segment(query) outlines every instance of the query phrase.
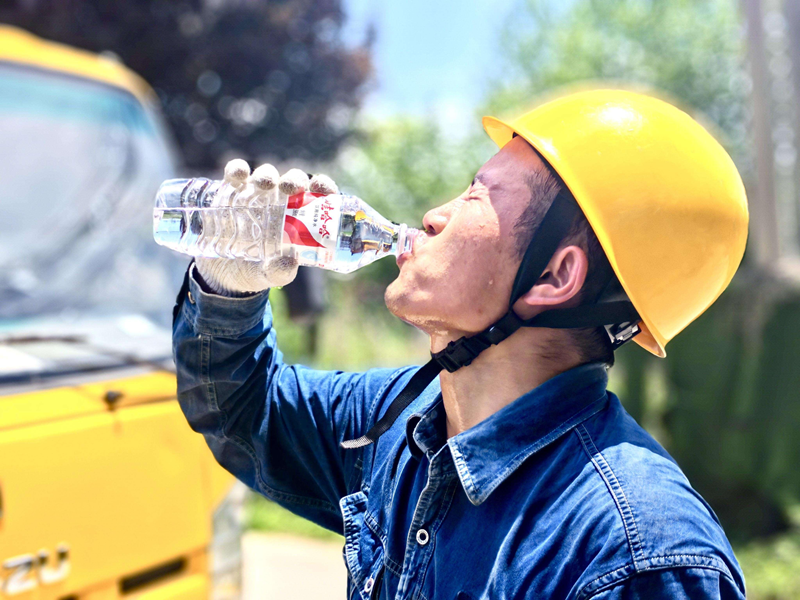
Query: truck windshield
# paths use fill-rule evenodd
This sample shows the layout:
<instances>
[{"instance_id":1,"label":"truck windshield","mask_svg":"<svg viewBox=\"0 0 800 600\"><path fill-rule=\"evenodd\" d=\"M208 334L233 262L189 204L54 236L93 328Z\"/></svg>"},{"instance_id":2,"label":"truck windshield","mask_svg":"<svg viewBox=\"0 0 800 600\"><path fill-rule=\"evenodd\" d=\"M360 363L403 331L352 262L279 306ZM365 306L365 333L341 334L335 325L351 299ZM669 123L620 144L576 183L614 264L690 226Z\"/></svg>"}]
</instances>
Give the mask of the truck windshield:
<instances>
[{"instance_id":1,"label":"truck windshield","mask_svg":"<svg viewBox=\"0 0 800 600\"><path fill-rule=\"evenodd\" d=\"M72 311L80 313L111 310L151 314L168 308L182 266L152 242L152 200L159 183L175 174L170 146L150 108L128 92L104 84L66 74L9 63L0 63L0 129L4 133L0 153L0 300L0 320L7 321Z\"/></svg>"},{"instance_id":2,"label":"truck windshield","mask_svg":"<svg viewBox=\"0 0 800 600\"><path fill-rule=\"evenodd\" d=\"M157 326L169 323L171 305L186 263L152 242L152 202L162 180L175 176L173 152L154 109L127 91L88 79L18 64L0 62L0 182L0 363L0 384L40 380L53 376L133 364L138 359L156 361L169 357L169 331ZM85 340L88 344L56 339L59 335Z\"/></svg>"}]
</instances>

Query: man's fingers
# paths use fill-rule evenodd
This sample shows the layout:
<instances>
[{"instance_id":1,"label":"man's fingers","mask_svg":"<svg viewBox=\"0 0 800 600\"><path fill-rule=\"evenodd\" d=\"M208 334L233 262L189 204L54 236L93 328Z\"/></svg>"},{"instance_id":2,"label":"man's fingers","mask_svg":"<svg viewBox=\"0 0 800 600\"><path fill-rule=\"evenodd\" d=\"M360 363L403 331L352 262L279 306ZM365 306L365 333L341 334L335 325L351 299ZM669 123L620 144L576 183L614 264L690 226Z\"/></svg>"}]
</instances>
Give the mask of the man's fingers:
<instances>
[{"instance_id":1,"label":"man's fingers","mask_svg":"<svg viewBox=\"0 0 800 600\"><path fill-rule=\"evenodd\" d=\"M290 195L296 194L307 190L309 181L308 176L305 172L299 169L291 169L282 176L280 180L279 187L280 191L285 194Z\"/></svg>"},{"instance_id":2,"label":"man's fingers","mask_svg":"<svg viewBox=\"0 0 800 600\"><path fill-rule=\"evenodd\" d=\"M323 174L317 174L309 181L308 175L300 169L291 169L281 177L275 167L270 164L264 164L255 169L251 175L249 165L242 159L233 159L226 164L224 172L224 180L238 188L249 179L258 190L269 191L277 185L284 194L290 195L309 190L315 193L328 195L338 193L338 187L331 178Z\"/></svg>"},{"instance_id":3,"label":"man's fingers","mask_svg":"<svg viewBox=\"0 0 800 600\"><path fill-rule=\"evenodd\" d=\"M247 162L242 159L233 159L226 164L224 171L224 180L229 183L238 186L244 183L250 175L250 168Z\"/></svg>"},{"instance_id":4,"label":"man's fingers","mask_svg":"<svg viewBox=\"0 0 800 600\"><path fill-rule=\"evenodd\" d=\"M322 174L313 175L309 185L310 192L326 195L338 193L338 187L332 179L326 175Z\"/></svg>"},{"instance_id":5,"label":"man's fingers","mask_svg":"<svg viewBox=\"0 0 800 600\"><path fill-rule=\"evenodd\" d=\"M256 188L261 191L268 191L273 189L278 185L280 178L278 171L272 164L263 164L254 170L250 178L251 181Z\"/></svg>"}]
</instances>

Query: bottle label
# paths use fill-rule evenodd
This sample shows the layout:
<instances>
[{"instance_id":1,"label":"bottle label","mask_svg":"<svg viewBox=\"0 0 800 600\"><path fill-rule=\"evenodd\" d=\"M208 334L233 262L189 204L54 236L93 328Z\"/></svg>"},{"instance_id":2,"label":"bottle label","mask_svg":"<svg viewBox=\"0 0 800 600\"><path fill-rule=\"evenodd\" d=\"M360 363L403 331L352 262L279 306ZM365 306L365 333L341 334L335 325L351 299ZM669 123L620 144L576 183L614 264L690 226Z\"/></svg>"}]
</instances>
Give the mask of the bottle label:
<instances>
[{"instance_id":1,"label":"bottle label","mask_svg":"<svg viewBox=\"0 0 800 600\"><path fill-rule=\"evenodd\" d=\"M341 216L340 196L336 195L324 195L308 192L288 196L283 235L284 254L290 250L301 265L320 266L331 263L334 258Z\"/></svg>"}]
</instances>

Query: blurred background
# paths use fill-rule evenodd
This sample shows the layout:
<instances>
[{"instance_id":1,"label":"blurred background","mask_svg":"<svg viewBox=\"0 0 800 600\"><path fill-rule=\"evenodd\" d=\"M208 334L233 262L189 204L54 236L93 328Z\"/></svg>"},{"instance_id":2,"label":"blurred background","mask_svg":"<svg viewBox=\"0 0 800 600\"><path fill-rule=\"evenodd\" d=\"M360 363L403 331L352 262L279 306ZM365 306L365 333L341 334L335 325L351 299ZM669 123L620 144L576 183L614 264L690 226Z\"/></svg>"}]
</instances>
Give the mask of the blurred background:
<instances>
[{"instance_id":1,"label":"blurred background","mask_svg":"<svg viewBox=\"0 0 800 600\"><path fill-rule=\"evenodd\" d=\"M358 195L392 220L418 224L427 209L461 192L495 149L479 125L482 114L515 115L565 86L600 81L657 91L700 119L731 153L744 179L752 212L750 240L742 268L721 300L670 344L668 358L660 361L632 344L619 351L611 386L632 414L667 448L720 517L744 569L751 599L800 598L800 367L800 169L797 158L800 112L800 1L782 0L450 0L441 2L370 0L231 0L157 1L13 0L0 5L0 59L0 331L79 331L114 352L149 360L167 357L172 304L188 260L153 243L150 210L158 183L171 176L220 176L223 163L234 157L330 174L344 191ZM426 338L387 314L382 292L396 274L395 262L386 259L345 277L306 268L295 283L271 293L281 347L290 361L348 370L407 364L427 358ZM263 499L248 494L244 502L245 596L274 597L285 595L334 598L345 594L340 538L299 520ZM103 64L124 66L144 80L91 85L76 75L74 56L44 60L20 38L23 32L90 52ZM76 357L0 343L0 385L39 384Z\"/></svg>"}]
</instances>

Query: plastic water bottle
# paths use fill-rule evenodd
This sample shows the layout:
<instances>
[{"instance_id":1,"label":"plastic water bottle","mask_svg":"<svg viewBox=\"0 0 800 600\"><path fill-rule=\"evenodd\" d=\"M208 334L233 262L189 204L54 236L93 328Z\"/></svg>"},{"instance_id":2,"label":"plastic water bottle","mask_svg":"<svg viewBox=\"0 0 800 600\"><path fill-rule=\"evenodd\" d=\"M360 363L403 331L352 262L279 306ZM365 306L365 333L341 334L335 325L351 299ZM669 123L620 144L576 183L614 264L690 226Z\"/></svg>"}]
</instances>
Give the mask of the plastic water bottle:
<instances>
[{"instance_id":1,"label":"plastic water bottle","mask_svg":"<svg viewBox=\"0 0 800 600\"><path fill-rule=\"evenodd\" d=\"M409 252L418 230L387 220L359 198L341 194L327 196L308 192L286 195L277 188L267 191L260 190L251 184L238 187L226 182L196 178L167 180L160 187L156 196L153 229L156 243L191 256L263 261L279 255L294 257L300 265L319 267L343 273L351 272L380 258Z\"/></svg>"}]
</instances>

